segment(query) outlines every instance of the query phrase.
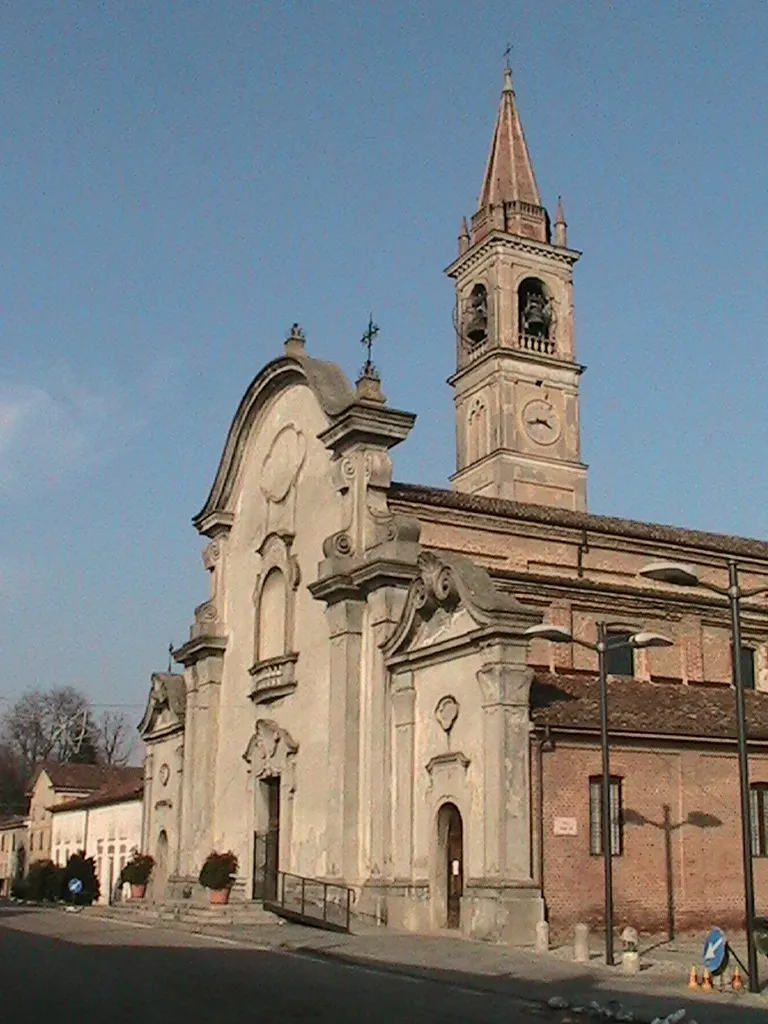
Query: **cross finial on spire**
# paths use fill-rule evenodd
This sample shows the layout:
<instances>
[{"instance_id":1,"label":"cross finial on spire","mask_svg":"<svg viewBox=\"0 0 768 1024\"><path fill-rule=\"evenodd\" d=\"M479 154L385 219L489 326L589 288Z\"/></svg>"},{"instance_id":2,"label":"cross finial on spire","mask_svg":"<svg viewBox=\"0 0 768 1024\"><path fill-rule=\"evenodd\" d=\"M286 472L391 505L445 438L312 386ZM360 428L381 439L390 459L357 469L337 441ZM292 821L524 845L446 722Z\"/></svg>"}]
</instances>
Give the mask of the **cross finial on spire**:
<instances>
[{"instance_id":1,"label":"cross finial on spire","mask_svg":"<svg viewBox=\"0 0 768 1024\"><path fill-rule=\"evenodd\" d=\"M511 43L508 43L504 53L505 62L504 77L504 91L512 92L512 70L510 60L511 53L513 48Z\"/></svg>"}]
</instances>

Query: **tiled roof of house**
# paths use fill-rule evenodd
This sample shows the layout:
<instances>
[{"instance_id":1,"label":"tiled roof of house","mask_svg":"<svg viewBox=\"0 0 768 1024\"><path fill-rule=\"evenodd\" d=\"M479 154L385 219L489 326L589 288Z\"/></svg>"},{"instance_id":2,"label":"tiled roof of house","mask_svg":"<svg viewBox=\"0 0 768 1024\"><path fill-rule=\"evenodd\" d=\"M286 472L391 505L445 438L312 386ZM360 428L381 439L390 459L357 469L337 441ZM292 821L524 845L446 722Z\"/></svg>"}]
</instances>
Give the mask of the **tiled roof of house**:
<instances>
[{"instance_id":1,"label":"tiled roof of house","mask_svg":"<svg viewBox=\"0 0 768 1024\"><path fill-rule=\"evenodd\" d=\"M450 490L396 482L389 487L389 500L423 504L518 520L631 537L653 543L668 543L683 547L699 548L768 560L768 542L757 540L644 522L517 502L505 499L471 495Z\"/></svg>"},{"instance_id":2,"label":"tiled roof of house","mask_svg":"<svg viewBox=\"0 0 768 1024\"><path fill-rule=\"evenodd\" d=\"M48 776L54 789L58 791L81 791L92 792L107 785L131 782L137 783L143 779L143 767L123 767L112 765L99 765L45 761L37 766L28 787L28 792L32 789L43 770Z\"/></svg>"},{"instance_id":3,"label":"tiled roof of house","mask_svg":"<svg viewBox=\"0 0 768 1024\"><path fill-rule=\"evenodd\" d=\"M688 738L733 740L737 736L734 690L729 686L640 681L635 679L611 678L608 682L608 711L609 731L614 734L639 734ZM535 725L555 729L600 732L599 682L594 674L557 674L536 672L531 690L531 718ZM746 692L746 714L749 739L768 740L768 692Z\"/></svg>"},{"instance_id":4,"label":"tiled roof of house","mask_svg":"<svg viewBox=\"0 0 768 1024\"><path fill-rule=\"evenodd\" d=\"M144 786L143 781L133 781L108 784L97 790L90 795L63 802L50 808L52 813L91 808L142 799Z\"/></svg>"},{"instance_id":5,"label":"tiled roof of house","mask_svg":"<svg viewBox=\"0 0 768 1024\"><path fill-rule=\"evenodd\" d=\"M13 817L0 818L0 830L8 830L26 827L27 821L26 817L22 816L11 816Z\"/></svg>"}]
</instances>

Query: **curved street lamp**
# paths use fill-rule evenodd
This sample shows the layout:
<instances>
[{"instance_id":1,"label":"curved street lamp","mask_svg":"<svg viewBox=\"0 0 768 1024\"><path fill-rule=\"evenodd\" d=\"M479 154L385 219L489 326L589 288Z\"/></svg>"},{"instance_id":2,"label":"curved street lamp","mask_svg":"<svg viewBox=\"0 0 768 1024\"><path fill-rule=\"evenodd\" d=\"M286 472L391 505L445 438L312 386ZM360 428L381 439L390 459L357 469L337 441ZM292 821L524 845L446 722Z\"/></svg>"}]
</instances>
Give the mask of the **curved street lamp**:
<instances>
[{"instance_id":1,"label":"curved street lamp","mask_svg":"<svg viewBox=\"0 0 768 1024\"><path fill-rule=\"evenodd\" d=\"M748 987L751 992L760 992L755 934L755 910L751 831L751 809L743 673L741 659L740 599L768 593L768 586L743 589L739 583L737 561L728 559L729 582L727 587L701 580L695 568L687 564L669 561L653 562L639 571L638 576L659 582L682 587L698 587L728 598L730 607L732 667L736 706L741 815L742 847L745 897L745 922L747 937L748 965Z\"/></svg>"},{"instance_id":2,"label":"curved street lamp","mask_svg":"<svg viewBox=\"0 0 768 1024\"><path fill-rule=\"evenodd\" d=\"M553 625L542 624L529 627L524 633L532 639L543 639L555 643L575 644L598 653L600 700L602 769L601 786L601 824L604 870L605 941L605 960L608 965L614 965L612 848L610 821L610 761L609 752L606 654L608 650L627 648L636 649L673 646L673 641L665 636L651 632L639 632L630 636L611 637L605 622L598 622L597 627L597 642L593 643L574 637L569 631Z\"/></svg>"}]
</instances>

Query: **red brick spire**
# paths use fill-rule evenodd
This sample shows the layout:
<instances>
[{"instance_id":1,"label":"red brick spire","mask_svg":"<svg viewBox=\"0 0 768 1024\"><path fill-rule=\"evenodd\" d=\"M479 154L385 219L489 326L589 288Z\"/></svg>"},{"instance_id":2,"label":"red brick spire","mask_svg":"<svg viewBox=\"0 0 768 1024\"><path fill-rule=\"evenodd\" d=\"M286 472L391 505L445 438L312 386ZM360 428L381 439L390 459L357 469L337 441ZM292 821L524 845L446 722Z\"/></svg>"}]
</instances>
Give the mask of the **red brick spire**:
<instances>
[{"instance_id":1,"label":"red brick spire","mask_svg":"<svg viewBox=\"0 0 768 1024\"><path fill-rule=\"evenodd\" d=\"M513 90L511 69L507 67L504 73L504 85L479 200L478 213L473 220L473 241L477 241L496 227L513 234L547 240L546 215L543 209Z\"/></svg>"}]
</instances>

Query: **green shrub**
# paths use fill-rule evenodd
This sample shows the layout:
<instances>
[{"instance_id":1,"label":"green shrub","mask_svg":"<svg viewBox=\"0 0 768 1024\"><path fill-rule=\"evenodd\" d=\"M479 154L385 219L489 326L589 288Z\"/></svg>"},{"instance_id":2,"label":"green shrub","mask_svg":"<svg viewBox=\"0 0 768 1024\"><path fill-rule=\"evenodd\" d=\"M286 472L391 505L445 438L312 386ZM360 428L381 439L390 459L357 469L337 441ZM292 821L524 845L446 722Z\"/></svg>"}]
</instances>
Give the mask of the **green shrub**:
<instances>
[{"instance_id":1,"label":"green shrub","mask_svg":"<svg viewBox=\"0 0 768 1024\"><path fill-rule=\"evenodd\" d=\"M213 851L206 859L200 872L199 877L200 884L208 889L215 890L231 889L234 884L238 863L238 858L233 852L219 853Z\"/></svg>"},{"instance_id":2,"label":"green shrub","mask_svg":"<svg viewBox=\"0 0 768 1024\"><path fill-rule=\"evenodd\" d=\"M61 898L61 888L64 869L58 866L49 859L45 859L31 863L25 880L26 884L27 894L25 898L35 902L49 901L54 902Z\"/></svg>"},{"instance_id":3,"label":"green shrub","mask_svg":"<svg viewBox=\"0 0 768 1024\"><path fill-rule=\"evenodd\" d=\"M120 884L142 885L146 885L148 881L155 862L153 856L135 851L124 866L120 875Z\"/></svg>"},{"instance_id":4,"label":"green shrub","mask_svg":"<svg viewBox=\"0 0 768 1024\"><path fill-rule=\"evenodd\" d=\"M29 887L26 878L17 878L12 883L10 896L13 898L23 900L29 899Z\"/></svg>"},{"instance_id":5,"label":"green shrub","mask_svg":"<svg viewBox=\"0 0 768 1024\"><path fill-rule=\"evenodd\" d=\"M60 898L68 902L80 905L89 905L98 899L100 888L95 868L95 863L92 857L86 858L84 852L79 852L70 856L66 866L63 870L60 886ZM82 889L80 893L74 895L69 889L69 882L74 879L79 879L82 883Z\"/></svg>"}]
</instances>

